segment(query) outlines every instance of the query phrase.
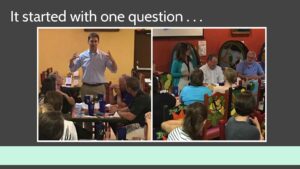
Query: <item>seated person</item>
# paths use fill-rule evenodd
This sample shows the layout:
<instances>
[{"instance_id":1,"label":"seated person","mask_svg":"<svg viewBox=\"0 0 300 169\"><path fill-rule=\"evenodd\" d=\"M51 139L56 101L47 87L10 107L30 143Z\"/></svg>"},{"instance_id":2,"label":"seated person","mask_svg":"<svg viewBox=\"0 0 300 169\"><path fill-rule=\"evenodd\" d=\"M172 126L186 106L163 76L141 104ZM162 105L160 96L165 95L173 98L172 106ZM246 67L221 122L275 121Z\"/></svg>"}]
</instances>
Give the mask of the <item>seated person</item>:
<instances>
[{"instance_id":1,"label":"seated person","mask_svg":"<svg viewBox=\"0 0 300 169\"><path fill-rule=\"evenodd\" d=\"M48 109L44 109L45 112L52 111L54 111L61 112L62 108L63 100L63 96L59 93L55 91L51 91L47 92L44 100L44 104L51 106L46 108ZM78 140L77 132L75 127L74 123L70 121L64 120L64 126L63 135L60 140ZM42 113L44 113L43 111Z\"/></svg>"},{"instance_id":2,"label":"seated person","mask_svg":"<svg viewBox=\"0 0 300 169\"><path fill-rule=\"evenodd\" d=\"M183 125L174 129L168 136L168 141L184 141L201 140L202 130L203 127L207 118L207 110L206 106L201 103L197 102L196 102L186 107L185 113L186 115L183 121Z\"/></svg>"},{"instance_id":3,"label":"seated person","mask_svg":"<svg viewBox=\"0 0 300 169\"><path fill-rule=\"evenodd\" d=\"M236 117L231 117L228 121L225 127L225 131L226 139L229 140L263 140L263 137L262 137L260 125L256 117L251 119L250 114L254 112L256 102L251 92L246 91L238 95L234 104L236 109L237 115Z\"/></svg>"},{"instance_id":4,"label":"seated person","mask_svg":"<svg viewBox=\"0 0 300 169\"><path fill-rule=\"evenodd\" d=\"M203 83L208 84L216 84L223 83L224 81L223 72L221 67L217 65L218 63L218 57L215 55L209 55L207 59L207 63L199 68L203 71L204 77Z\"/></svg>"},{"instance_id":5,"label":"seated person","mask_svg":"<svg viewBox=\"0 0 300 169\"><path fill-rule=\"evenodd\" d=\"M154 118L153 124L153 128L156 130L160 130L161 126L160 126L164 119L166 119L166 117L164 117L165 113L164 110L164 106L167 106L168 108L172 108L174 107L176 103L176 99L171 94L167 93L160 93L160 89L161 89L159 81L157 78L159 78L154 76L153 79L153 120Z\"/></svg>"},{"instance_id":6,"label":"seated person","mask_svg":"<svg viewBox=\"0 0 300 169\"><path fill-rule=\"evenodd\" d=\"M237 80L237 73L234 69L230 68L225 68L224 75L224 77L225 81L224 86L218 86L214 87L213 92L213 94L218 92L221 93L225 93L225 91L231 89L229 88L235 87L235 83Z\"/></svg>"},{"instance_id":7,"label":"seated person","mask_svg":"<svg viewBox=\"0 0 300 169\"><path fill-rule=\"evenodd\" d=\"M120 107L124 107L128 106L131 102L133 97L126 91L126 78L130 77L124 74L119 79L119 84L112 84L110 87L109 93L110 97L110 104L116 104ZM114 90L116 94L114 97L113 92Z\"/></svg>"},{"instance_id":8,"label":"seated person","mask_svg":"<svg viewBox=\"0 0 300 169\"><path fill-rule=\"evenodd\" d=\"M208 94L210 97L212 92L211 91L208 87L204 86L203 85L203 74L202 70L194 70L191 75L190 79L191 81L189 86L185 86L180 94L180 98L181 102L185 105L189 105L196 102L204 102L204 98L205 94ZM166 132L168 133L172 131L174 129L180 126L182 126L183 122L182 118L178 120L170 120L166 121L161 124L161 128Z\"/></svg>"},{"instance_id":9,"label":"seated person","mask_svg":"<svg viewBox=\"0 0 300 169\"><path fill-rule=\"evenodd\" d=\"M49 112L41 113L39 113L39 140L59 140L62 138L64 131L64 120L62 115L61 112L53 111L54 112L50 111Z\"/></svg>"},{"instance_id":10,"label":"seated person","mask_svg":"<svg viewBox=\"0 0 300 169\"><path fill-rule=\"evenodd\" d=\"M49 91L56 91L60 93L63 97L63 105L62 110L61 110L63 114L67 114L71 112L72 110L72 108L75 104L75 100L67 94L61 91L62 79L58 74L52 74L42 82L42 84L40 96L40 103L42 104L46 94Z\"/></svg>"},{"instance_id":11,"label":"seated person","mask_svg":"<svg viewBox=\"0 0 300 169\"><path fill-rule=\"evenodd\" d=\"M63 104L62 113L65 114L66 114L72 111L73 106L75 105L75 101L73 97L71 97L71 93L67 93L67 92L62 90L63 80L63 78L57 73L49 76L52 77L55 79L56 83L56 91L62 95L63 95L64 99L63 97Z\"/></svg>"},{"instance_id":12,"label":"seated person","mask_svg":"<svg viewBox=\"0 0 300 169\"><path fill-rule=\"evenodd\" d=\"M237 65L236 69L238 73L238 76L242 78L242 79L251 80L255 80L260 79L264 77L264 72L262 68L259 63L256 62L256 53L253 51L249 51L247 54L247 58L246 60L241 62Z\"/></svg>"},{"instance_id":13,"label":"seated person","mask_svg":"<svg viewBox=\"0 0 300 169\"><path fill-rule=\"evenodd\" d=\"M196 70L194 71L193 71L190 77L190 85L183 88L180 94L180 98L181 102L185 105L187 105L191 104L195 102L204 102L204 95L207 94L210 96L212 92L211 91L208 87L204 86L203 85L203 71L201 70Z\"/></svg>"},{"instance_id":14,"label":"seated person","mask_svg":"<svg viewBox=\"0 0 300 169\"><path fill-rule=\"evenodd\" d=\"M133 77L130 77L126 79L127 92L133 96L133 99L131 103L128 107L121 108L117 107L111 107L110 110L112 112L117 112L121 118L122 118L128 121L122 125L126 125L127 133L127 139L133 139L133 137L139 137L145 139L144 137L145 115L146 113L151 111L151 101L150 96L141 91L140 86L139 80L138 79ZM111 126L113 129L115 134L117 133L116 128L118 124L112 124L111 122Z\"/></svg>"}]
</instances>

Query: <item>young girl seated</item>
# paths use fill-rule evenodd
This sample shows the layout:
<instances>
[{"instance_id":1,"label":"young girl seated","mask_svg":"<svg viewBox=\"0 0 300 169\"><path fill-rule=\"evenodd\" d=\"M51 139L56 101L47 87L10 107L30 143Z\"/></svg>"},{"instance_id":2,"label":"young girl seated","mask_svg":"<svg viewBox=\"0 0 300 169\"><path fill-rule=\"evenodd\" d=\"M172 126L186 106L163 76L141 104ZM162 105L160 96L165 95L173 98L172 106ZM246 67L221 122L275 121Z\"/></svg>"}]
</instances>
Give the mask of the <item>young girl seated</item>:
<instances>
[{"instance_id":1,"label":"young girl seated","mask_svg":"<svg viewBox=\"0 0 300 169\"><path fill-rule=\"evenodd\" d=\"M175 128L168 136L168 141L186 141L197 140L201 140L202 129L204 125L207 118L207 110L206 106L201 103L197 102L194 103L187 106L185 111L186 115L183 121L183 125L180 127Z\"/></svg>"}]
</instances>

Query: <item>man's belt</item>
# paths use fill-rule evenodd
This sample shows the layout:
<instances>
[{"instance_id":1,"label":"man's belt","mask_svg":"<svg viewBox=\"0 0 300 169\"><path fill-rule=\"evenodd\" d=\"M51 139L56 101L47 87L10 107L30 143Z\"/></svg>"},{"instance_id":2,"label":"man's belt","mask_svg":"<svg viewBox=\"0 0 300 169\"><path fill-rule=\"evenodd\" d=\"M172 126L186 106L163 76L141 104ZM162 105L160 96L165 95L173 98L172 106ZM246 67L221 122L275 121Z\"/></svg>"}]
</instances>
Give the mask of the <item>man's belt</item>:
<instances>
[{"instance_id":1,"label":"man's belt","mask_svg":"<svg viewBox=\"0 0 300 169\"><path fill-rule=\"evenodd\" d=\"M90 86L99 86L107 84L105 83L99 83L91 84L83 82L83 85Z\"/></svg>"}]
</instances>

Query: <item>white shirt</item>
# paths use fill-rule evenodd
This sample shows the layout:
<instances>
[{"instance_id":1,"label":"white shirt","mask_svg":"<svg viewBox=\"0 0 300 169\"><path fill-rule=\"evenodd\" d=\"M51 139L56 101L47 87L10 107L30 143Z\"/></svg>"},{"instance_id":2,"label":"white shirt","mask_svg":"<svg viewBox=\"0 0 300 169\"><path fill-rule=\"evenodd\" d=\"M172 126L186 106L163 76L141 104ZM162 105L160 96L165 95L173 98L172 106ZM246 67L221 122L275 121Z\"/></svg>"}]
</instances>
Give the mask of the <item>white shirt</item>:
<instances>
[{"instance_id":1,"label":"white shirt","mask_svg":"<svg viewBox=\"0 0 300 169\"><path fill-rule=\"evenodd\" d=\"M73 122L71 121L64 120L64 130L62 138L59 140L78 140L77 132L75 126Z\"/></svg>"},{"instance_id":2,"label":"white shirt","mask_svg":"<svg viewBox=\"0 0 300 169\"><path fill-rule=\"evenodd\" d=\"M176 128L169 133L168 138L167 140L170 141L192 141L192 140L182 129L182 127L178 127Z\"/></svg>"},{"instance_id":3,"label":"white shirt","mask_svg":"<svg viewBox=\"0 0 300 169\"><path fill-rule=\"evenodd\" d=\"M81 67L82 67L83 71L83 82L91 84L102 83L106 83L105 74L106 67L113 73L117 73L117 67L114 67L112 61L109 59L108 54L102 51L98 50L97 51L96 53L93 53L89 50L85 51L79 55L79 58L75 59L73 63L75 63L69 67L71 72L74 72Z\"/></svg>"},{"instance_id":4,"label":"white shirt","mask_svg":"<svg viewBox=\"0 0 300 169\"><path fill-rule=\"evenodd\" d=\"M212 84L216 84L225 82L224 81L224 77L223 72L220 66L216 66L213 70L209 68L207 64L204 65L199 68L203 71L204 75L204 79L203 83Z\"/></svg>"}]
</instances>

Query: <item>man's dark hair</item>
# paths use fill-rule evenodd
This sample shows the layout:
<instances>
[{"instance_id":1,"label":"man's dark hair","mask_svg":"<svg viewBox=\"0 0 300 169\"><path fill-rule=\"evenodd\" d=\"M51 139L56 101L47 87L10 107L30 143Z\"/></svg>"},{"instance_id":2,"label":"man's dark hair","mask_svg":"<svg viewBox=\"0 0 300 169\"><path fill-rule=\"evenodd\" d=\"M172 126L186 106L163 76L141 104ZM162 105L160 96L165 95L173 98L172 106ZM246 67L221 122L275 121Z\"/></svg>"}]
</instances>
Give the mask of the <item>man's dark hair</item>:
<instances>
[{"instance_id":1,"label":"man's dark hair","mask_svg":"<svg viewBox=\"0 0 300 169\"><path fill-rule=\"evenodd\" d=\"M186 107L185 112L185 116L183 124L183 131L189 135L192 140L198 140L202 139L202 131L204 123L204 122L207 118L208 114L207 113L207 107L203 104L199 102L196 102Z\"/></svg>"},{"instance_id":2,"label":"man's dark hair","mask_svg":"<svg viewBox=\"0 0 300 169\"><path fill-rule=\"evenodd\" d=\"M64 120L62 115L61 112L59 112L54 111L54 112L39 113L39 140L58 140L62 138L64 129Z\"/></svg>"},{"instance_id":3,"label":"man's dark hair","mask_svg":"<svg viewBox=\"0 0 300 169\"><path fill-rule=\"evenodd\" d=\"M136 91L140 90L140 83L138 79L134 77L130 77L126 79L126 82L127 88L133 89L131 90Z\"/></svg>"},{"instance_id":4,"label":"man's dark hair","mask_svg":"<svg viewBox=\"0 0 300 169\"><path fill-rule=\"evenodd\" d=\"M99 38L100 39L98 34L94 32L93 32L91 33L90 33L88 37L88 42L91 38L95 38L95 36L98 40L99 42Z\"/></svg>"},{"instance_id":5,"label":"man's dark hair","mask_svg":"<svg viewBox=\"0 0 300 169\"><path fill-rule=\"evenodd\" d=\"M63 104L63 96L59 93L55 91L48 91L46 94L44 101L45 104L47 104L51 105L54 109L56 111L61 111Z\"/></svg>"},{"instance_id":6,"label":"man's dark hair","mask_svg":"<svg viewBox=\"0 0 300 169\"><path fill-rule=\"evenodd\" d=\"M212 61L213 58L217 58L218 60L218 56L215 54L210 54L209 56L208 54L207 61Z\"/></svg>"},{"instance_id":7,"label":"man's dark hair","mask_svg":"<svg viewBox=\"0 0 300 169\"><path fill-rule=\"evenodd\" d=\"M193 71L190 77L190 85L195 86L202 86L203 84L204 75L202 70L197 69Z\"/></svg>"},{"instance_id":8,"label":"man's dark hair","mask_svg":"<svg viewBox=\"0 0 300 169\"><path fill-rule=\"evenodd\" d=\"M235 109L237 113L238 114L242 116L246 116L250 115L254 111L256 104L255 98L254 97L251 92L247 91L245 91L238 95L237 96L234 105L235 105Z\"/></svg>"}]
</instances>

